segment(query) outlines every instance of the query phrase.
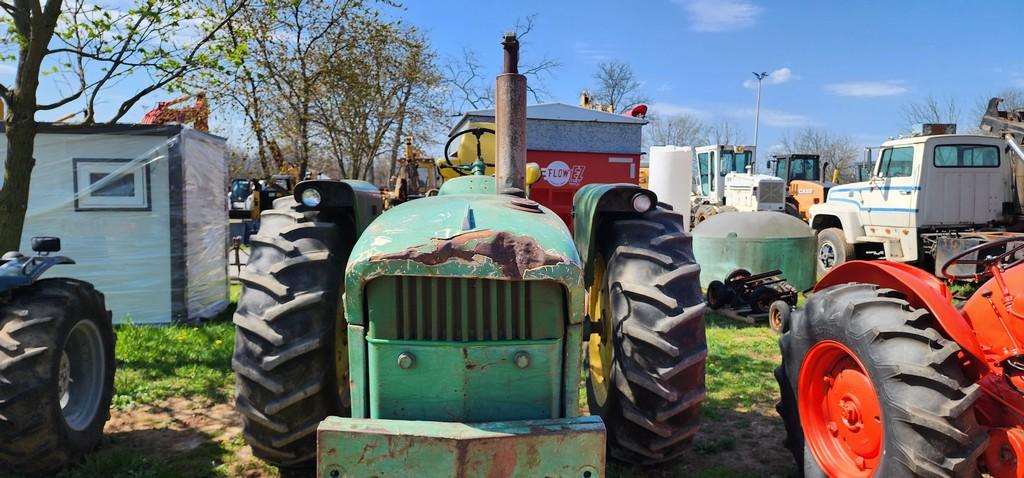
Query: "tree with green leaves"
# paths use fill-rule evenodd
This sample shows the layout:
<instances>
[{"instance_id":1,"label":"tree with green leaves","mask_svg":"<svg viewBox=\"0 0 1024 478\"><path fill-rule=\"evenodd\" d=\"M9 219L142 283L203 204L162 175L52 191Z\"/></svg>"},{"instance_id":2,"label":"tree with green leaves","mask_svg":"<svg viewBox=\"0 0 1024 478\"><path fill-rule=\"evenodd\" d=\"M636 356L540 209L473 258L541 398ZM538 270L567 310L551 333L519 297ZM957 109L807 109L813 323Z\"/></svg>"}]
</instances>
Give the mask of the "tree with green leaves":
<instances>
[{"instance_id":1,"label":"tree with green leaves","mask_svg":"<svg viewBox=\"0 0 1024 478\"><path fill-rule=\"evenodd\" d=\"M38 113L65 107L74 107L85 125L112 125L123 119L139 101L151 93L178 90L189 75L219 64L218 58L235 56L221 40L220 31L247 1L237 0L224 4L204 4L191 0L138 0L126 10L100 6L83 0L11 0L0 0L8 28L0 34L3 59L17 62L15 77L10 85L0 85L0 96L7 107L3 120L7 142L3 181L0 191L0 251L18 249L27 211ZM105 93L114 88L130 91L108 118L100 119L97 106L106 99ZM48 90L61 92L51 102L39 104L39 88L42 75L47 75L54 85Z\"/></svg>"}]
</instances>

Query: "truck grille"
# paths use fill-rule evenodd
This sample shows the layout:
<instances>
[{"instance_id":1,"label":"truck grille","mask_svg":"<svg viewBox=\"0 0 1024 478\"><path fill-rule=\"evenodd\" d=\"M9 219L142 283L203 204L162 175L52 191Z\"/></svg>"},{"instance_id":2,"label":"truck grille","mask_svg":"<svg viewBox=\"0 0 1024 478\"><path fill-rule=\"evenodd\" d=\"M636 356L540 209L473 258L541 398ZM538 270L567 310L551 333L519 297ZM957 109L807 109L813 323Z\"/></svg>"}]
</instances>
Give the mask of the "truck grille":
<instances>
[{"instance_id":1,"label":"truck grille","mask_svg":"<svg viewBox=\"0 0 1024 478\"><path fill-rule=\"evenodd\" d=\"M785 186L783 182L777 181L760 181L758 189L758 203L783 203L785 200Z\"/></svg>"},{"instance_id":2,"label":"truck grille","mask_svg":"<svg viewBox=\"0 0 1024 478\"><path fill-rule=\"evenodd\" d=\"M369 334L371 338L401 340L470 342L475 341L530 340L561 337L565 318L565 310L562 287L558 283L537 281L513 281L467 278L405 276L386 276L371 281L367 287Z\"/></svg>"}]
</instances>

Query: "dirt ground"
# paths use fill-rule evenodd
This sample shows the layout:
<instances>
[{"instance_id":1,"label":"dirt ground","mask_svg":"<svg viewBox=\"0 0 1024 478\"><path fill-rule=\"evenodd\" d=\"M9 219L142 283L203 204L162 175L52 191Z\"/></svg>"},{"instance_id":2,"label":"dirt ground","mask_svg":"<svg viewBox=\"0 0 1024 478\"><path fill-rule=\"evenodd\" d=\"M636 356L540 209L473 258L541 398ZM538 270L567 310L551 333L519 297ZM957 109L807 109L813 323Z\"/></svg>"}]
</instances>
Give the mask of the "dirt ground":
<instances>
[{"instance_id":1,"label":"dirt ground","mask_svg":"<svg viewBox=\"0 0 1024 478\"><path fill-rule=\"evenodd\" d=\"M207 476L212 474L252 478L277 477L276 470L253 457L251 450L241 438L241 419L230 404L172 398L153 406L139 406L125 411L113 410L105 429L106 437L100 449L105 453L123 452L138 456L148 456L156 462L162 461L186 476ZM650 468L638 468L609 463L607 477L673 477L677 476L730 477L739 476L762 477L785 477L795 474L792 458L780 445L784 432L780 420L773 409L738 409L729 411L715 410L704 417L693 450L673 464ZM223 462L218 466L210 460Z\"/></svg>"}]
</instances>

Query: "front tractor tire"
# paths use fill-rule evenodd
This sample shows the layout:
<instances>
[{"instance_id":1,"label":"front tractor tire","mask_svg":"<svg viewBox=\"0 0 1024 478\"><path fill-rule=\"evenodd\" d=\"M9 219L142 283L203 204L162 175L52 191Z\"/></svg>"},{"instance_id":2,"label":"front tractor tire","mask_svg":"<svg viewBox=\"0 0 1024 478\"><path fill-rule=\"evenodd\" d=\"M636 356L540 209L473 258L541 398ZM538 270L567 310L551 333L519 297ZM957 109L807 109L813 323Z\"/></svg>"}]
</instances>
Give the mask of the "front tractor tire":
<instances>
[{"instance_id":1,"label":"front tractor tire","mask_svg":"<svg viewBox=\"0 0 1024 478\"><path fill-rule=\"evenodd\" d=\"M113 394L115 335L103 296L89 283L71 279L43 279L32 285L15 289L8 300L0 297L0 470L35 476L50 475L94 449L101 439L104 425L109 418L109 408Z\"/></svg>"},{"instance_id":2,"label":"front tractor tire","mask_svg":"<svg viewBox=\"0 0 1024 478\"><path fill-rule=\"evenodd\" d=\"M961 347L937 330L933 316L925 309L913 309L899 292L867 284L843 284L815 293L802 309L793 312L780 342L783 364L774 371L782 396L777 408L787 431L785 442L805 477L978 477L977 460L987 441L987 434L977 423L972 406L982 389L965 378L958 356Z\"/></svg>"},{"instance_id":3,"label":"front tractor tire","mask_svg":"<svg viewBox=\"0 0 1024 478\"><path fill-rule=\"evenodd\" d=\"M242 416L244 437L256 456L281 468L284 473L310 474L316 449L315 431L320 421L329 415L348 416L350 412L347 373L347 354L343 318L339 312L344 264L352 247L351 231L332 223L319 221L316 212L298 212L295 200L288 197L275 201L275 208L262 212L260 233L253 237L250 259L239 278L242 283L241 297L233 320L236 326L236 345L232 363L236 376L236 408Z\"/></svg>"},{"instance_id":4,"label":"front tractor tire","mask_svg":"<svg viewBox=\"0 0 1024 478\"><path fill-rule=\"evenodd\" d=\"M673 460L687 449L698 429L699 407L705 397L704 370L707 353L704 318L704 303L699 284L699 270L692 253L691 236L683 232L683 216L661 209L657 209L637 218L611 221L603 225L597 237L603 238L588 299L588 311L593 331L587 343L587 387L590 412L601 416L607 427L610 456L626 463L649 465Z\"/></svg>"}]
</instances>

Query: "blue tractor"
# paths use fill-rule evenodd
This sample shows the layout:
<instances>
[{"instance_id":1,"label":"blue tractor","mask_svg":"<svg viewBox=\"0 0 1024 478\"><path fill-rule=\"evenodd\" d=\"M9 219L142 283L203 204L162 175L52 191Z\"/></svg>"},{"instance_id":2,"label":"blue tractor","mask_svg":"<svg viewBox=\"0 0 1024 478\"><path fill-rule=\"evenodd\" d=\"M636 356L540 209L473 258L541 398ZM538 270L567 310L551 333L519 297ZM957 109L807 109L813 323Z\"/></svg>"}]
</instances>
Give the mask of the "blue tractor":
<instances>
[{"instance_id":1,"label":"blue tractor","mask_svg":"<svg viewBox=\"0 0 1024 478\"><path fill-rule=\"evenodd\" d=\"M52 254L60 251L60 240L55 237L34 237L30 242L35 255L29 256L16 252L9 252L0 257L0 469L34 476L51 474L93 449L101 438L113 393L115 339L110 312L106 309L104 295L87 282L66 278L40 278L52 266L75 263L70 258Z\"/></svg>"}]
</instances>

